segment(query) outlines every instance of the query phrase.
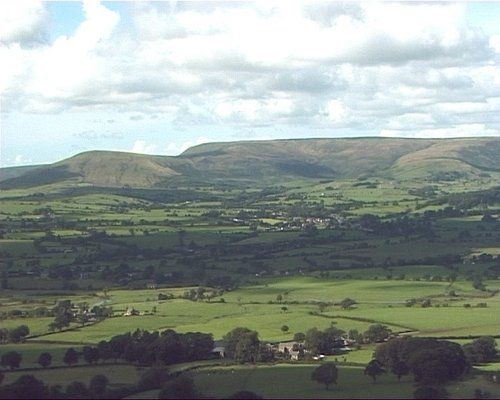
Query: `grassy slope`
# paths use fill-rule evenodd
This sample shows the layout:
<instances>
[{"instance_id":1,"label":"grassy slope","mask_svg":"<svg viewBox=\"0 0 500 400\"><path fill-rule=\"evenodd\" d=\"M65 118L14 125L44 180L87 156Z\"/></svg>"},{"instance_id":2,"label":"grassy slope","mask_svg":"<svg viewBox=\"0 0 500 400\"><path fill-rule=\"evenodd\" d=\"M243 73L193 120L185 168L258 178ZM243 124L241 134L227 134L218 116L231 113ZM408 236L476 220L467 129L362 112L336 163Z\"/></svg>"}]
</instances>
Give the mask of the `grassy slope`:
<instances>
[{"instance_id":1,"label":"grassy slope","mask_svg":"<svg viewBox=\"0 0 500 400\"><path fill-rule=\"evenodd\" d=\"M164 186L181 178L190 181L221 179L281 181L295 177L334 178L379 176L407 178L424 177L435 172L438 165L440 172L455 172L473 174L490 171L500 171L500 163L496 155L500 150L499 138L455 139L441 140L431 139L354 138L350 139L313 139L218 143L204 144L190 149L176 157L142 155L129 153L97 151L83 153L51 165L43 167L2 183L3 188L27 187L58 182L87 183L100 186L118 187L127 185L133 187L147 187Z\"/></svg>"}]
</instances>

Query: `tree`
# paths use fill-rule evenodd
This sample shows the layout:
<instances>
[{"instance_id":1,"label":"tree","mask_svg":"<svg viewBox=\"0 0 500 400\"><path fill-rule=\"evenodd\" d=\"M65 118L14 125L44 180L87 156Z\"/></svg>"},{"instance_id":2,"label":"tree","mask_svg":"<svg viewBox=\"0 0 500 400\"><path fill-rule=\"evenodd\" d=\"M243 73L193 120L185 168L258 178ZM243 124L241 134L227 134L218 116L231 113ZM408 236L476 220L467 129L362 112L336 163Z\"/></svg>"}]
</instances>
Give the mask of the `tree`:
<instances>
[{"instance_id":1,"label":"tree","mask_svg":"<svg viewBox=\"0 0 500 400\"><path fill-rule=\"evenodd\" d=\"M427 346L418 348L414 350L408 360L408 364L415 377L415 380L423 384L440 384L450 380L457 379L468 370L469 365L462 349L459 344L447 341L436 341L429 341Z\"/></svg>"},{"instance_id":2,"label":"tree","mask_svg":"<svg viewBox=\"0 0 500 400\"><path fill-rule=\"evenodd\" d=\"M400 381L402 376L408 375L410 371L409 366L404 361L400 360L396 362L391 366L391 372L397 376L398 380L399 381Z\"/></svg>"},{"instance_id":3,"label":"tree","mask_svg":"<svg viewBox=\"0 0 500 400\"><path fill-rule=\"evenodd\" d=\"M405 338L395 338L378 346L375 352L375 358L384 366L391 369L399 367L396 366L400 361L406 364L415 377L415 380L421 384L440 384L453 379L457 379L468 370L469 365L461 346L456 343L444 340L440 340L427 338L415 338L407 337Z\"/></svg>"},{"instance_id":4,"label":"tree","mask_svg":"<svg viewBox=\"0 0 500 400\"><path fill-rule=\"evenodd\" d=\"M490 336L484 336L474 340L472 343L463 344L462 348L467 359L471 364L477 364L486 362L491 361L495 358L496 354L496 342L494 338Z\"/></svg>"},{"instance_id":5,"label":"tree","mask_svg":"<svg viewBox=\"0 0 500 400\"><path fill-rule=\"evenodd\" d=\"M17 380L10 384L0 387L0 398L5 399L44 399L48 398L48 389L41 380L36 379L33 375L22 375Z\"/></svg>"},{"instance_id":6,"label":"tree","mask_svg":"<svg viewBox=\"0 0 500 400\"><path fill-rule=\"evenodd\" d=\"M380 324L374 324L369 326L368 330L363 335L366 341L371 342L382 342L388 339L390 336L392 332L387 326Z\"/></svg>"},{"instance_id":7,"label":"tree","mask_svg":"<svg viewBox=\"0 0 500 400\"><path fill-rule=\"evenodd\" d=\"M324 333L316 328L312 328L306 331L304 344L306 349L308 349L312 354L316 354L325 353L327 349L325 349L324 342Z\"/></svg>"},{"instance_id":8,"label":"tree","mask_svg":"<svg viewBox=\"0 0 500 400\"><path fill-rule=\"evenodd\" d=\"M72 398L84 398L88 396L89 392L86 386L83 382L78 381L74 381L67 385L66 390L66 394Z\"/></svg>"},{"instance_id":9,"label":"tree","mask_svg":"<svg viewBox=\"0 0 500 400\"><path fill-rule=\"evenodd\" d=\"M82 354L84 359L88 364L92 364L98 361L99 359L99 352L97 347L85 346L84 346L82 350Z\"/></svg>"},{"instance_id":10,"label":"tree","mask_svg":"<svg viewBox=\"0 0 500 400\"><path fill-rule=\"evenodd\" d=\"M15 351L9 351L1 355L0 365L8 367L12 370L19 368L20 364L21 364L22 358L21 354Z\"/></svg>"},{"instance_id":11,"label":"tree","mask_svg":"<svg viewBox=\"0 0 500 400\"><path fill-rule=\"evenodd\" d=\"M109 381L107 377L105 375L101 374L96 374L98 375L93 376L89 383L89 389L90 393L94 396L100 397L105 393L107 385L108 385Z\"/></svg>"},{"instance_id":12,"label":"tree","mask_svg":"<svg viewBox=\"0 0 500 400\"><path fill-rule=\"evenodd\" d=\"M141 391L146 391L160 388L163 384L168 378L168 374L167 370L158 368L151 368L146 370L144 374L140 377L136 387Z\"/></svg>"},{"instance_id":13,"label":"tree","mask_svg":"<svg viewBox=\"0 0 500 400\"><path fill-rule=\"evenodd\" d=\"M287 325L282 325L281 327L281 331L284 333L288 332L289 330L289 326Z\"/></svg>"},{"instance_id":14,"label":"tree","mask_svg":"<svg viewBox=\"0 0 500 400\"><path fill-rule=\"evenodd\" d=\"M341 308L344 309L349 309L354 305L356 304L356 301L350 298L344 298L340 303Z\"/></svg>"},{"instance_id":15,"label":"tree","mask_svg":"<svg viewBox=\"0 0 500 400\"><path fill-rule=\"evenodd\" d=\"M57 330L61 331L64 327L68 327L73 319L73 315L71 309L71 300L63 300L58 302L58 303L52 310L55 315L54 321L49 324L49 330Z\"/></svg>"},{"instance_id":16,"label":"tree","mask_svg":"<svg viewBox=\"0 0 500 400\"><path fill-rule=\"evenodd\" d=\"M305 340L306 336L303 332L296 332L294 335L293 340L299 342L303 342Z\"/></svg>"},{"instance_id":17,"label":"tree","mask_svg":"<svg viewBox=\"0 0 500 400\"><path fill-rule=\"evenodd\" d=\"M369 375L373 380L373 383L376 383L377 376L381 375L386 372L382 365L378 360L374 359L372 359L365 368L364 373L365 375Z\"/></svg>"},{"instance_id":18,"label":"tree","mask_svg":"<svg viewBox=\"0 0 500 400\"><path fill-rule=\"evenodd\" d=\"M225 343L225 351L227 356L243 363L246 362L254 362L258 353L260 342L258 338L258 333L247 328L242 327L238 327L226 334L223 339Z\"/></svg>"},{"instance_id":19,"label":"tree","mask_svg":"<svg viewBox=\"0 0 500 400\"><path fill-rule=\"evenodd\" d=\"M189 377L182 375L174 378L167 381L163 386L158 395L158 399L192 399L200 397L197 391L193 380Z\"/></svg>"},{"instance_id":20,"label":"tree","mask_svg":"<svg viewBox=\"0 0 500 400\"><path fill-rule=\"evenodd\" d=\"M44 368L45 368L51 365L52 359L52 357L50 353L46 352L42 352L39 356L37 362Z\"/></svg>"},{"instance_id":21,"label":"tree","mask_svg":"<svg viewBox=\"0 0 500 400\"><path fill-rule=\"evenodd\" d=\"M14 343L18 343L24 340L26 336L28 336L30 332L30 330L28 326L24 325L21 325L9 331L9 341L13 342Z\"/></svg>"},{"instance_id":22,"label":"tree","mask_svg":"<svg viewBox=\"0 0 500 400\"><path fill-rule=\"evenodd\" d=\"M321 365L314 369L311 375L311 379L319 383L325 384L326 389L328 390L330 384L337 384L338 372L337 368L335 364L331 362L328 362Z\"/></svg>"},{"instance_id":23,"label":"tree","mask_svg":"<svg viewBox=\"0 0 500 400\"><path fill-rule=\"evenodd\" d=\"M350 329L348 333L348 337L349 339L359 343L362 342L363 338L363 336L358 330L354 329Z\"/></svg>"},{"instance_id":24,"label":"tree","mask_svg":"<svg viewBox=\"0 0 500 400\"><path fill-rule=\"evenodd\" d=\"M63 358L63 362L69 366L70 366L77 363L79 359L79 355L74 348L68 348Z\"/></svg>"}]
</instances>

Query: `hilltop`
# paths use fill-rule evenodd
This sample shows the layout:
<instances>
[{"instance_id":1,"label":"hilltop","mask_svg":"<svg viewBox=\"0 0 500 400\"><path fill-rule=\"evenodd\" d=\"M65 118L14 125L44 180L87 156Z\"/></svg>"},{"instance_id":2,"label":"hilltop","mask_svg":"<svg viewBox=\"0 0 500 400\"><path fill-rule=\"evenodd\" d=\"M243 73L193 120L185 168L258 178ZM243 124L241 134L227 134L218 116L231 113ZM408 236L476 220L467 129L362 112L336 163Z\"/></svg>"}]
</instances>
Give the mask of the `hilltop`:
<instances>
[{"instance_id":1,"label":"hilltop","mask_svg":"<svg viewBox=\"0 0 500 400\"><path fill-rule=\"evenodd\" d=\"M47 184L86 184L105 187L115 187L160 188L181 180L187 182L227 180L262 181L274 182L298 178L332 179L378 177L403 179L455 179L459 177L471 178L500 171L500 137L483 138L431 139L373 138L309 139L208 143L193 147L178 156L162 156L106 151L85 152L53 164L19 170L10 168L8 175L2 169L0 187L4 189L10 188L31 187Z\"/></svg>"}]
</instances>

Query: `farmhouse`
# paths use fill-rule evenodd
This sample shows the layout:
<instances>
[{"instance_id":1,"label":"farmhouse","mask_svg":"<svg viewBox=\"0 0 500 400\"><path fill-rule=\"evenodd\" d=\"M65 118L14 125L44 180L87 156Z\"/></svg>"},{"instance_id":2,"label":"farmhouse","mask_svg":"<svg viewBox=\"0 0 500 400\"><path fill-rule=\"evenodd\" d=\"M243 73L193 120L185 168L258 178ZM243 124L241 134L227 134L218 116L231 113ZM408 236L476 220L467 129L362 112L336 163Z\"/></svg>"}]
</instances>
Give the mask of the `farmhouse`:
<instances>
[{"instance_id":1,"label":"farmhouse","mask_svg":"<svg viewBox=\"0 0 500 400\"><path fill-rule=\"evenodd\" d=\"M130 308L127 307L126 311L124 312L123 316L136 316L140 315L140 313L138 309L137 311L134 307Z\"/></svg>"},{"instance_id":2,"label":"farmhouse","mask_svg":"<svg viewBox=\"0 0 500 400\"><path fill-rule=\"evenodd\" d=\"M220 358L224 358L225 356L225 345L223 341L214 341L214 346L211 353Z\"/></svg>"},{"instance_id":3,"label":"farmhouse","mask_svg":"<svg viewBox=\"0 0 500 400\"><path fill-rule=\"evenodd\" d=\"M282 354L286 356L289 356L291 360L297 361L303 357L304 351L302 344L298 342L294 341L288 341L286 342L282 342L278 343L277 350L278 354Z\"/></svg>"}]
</instances>

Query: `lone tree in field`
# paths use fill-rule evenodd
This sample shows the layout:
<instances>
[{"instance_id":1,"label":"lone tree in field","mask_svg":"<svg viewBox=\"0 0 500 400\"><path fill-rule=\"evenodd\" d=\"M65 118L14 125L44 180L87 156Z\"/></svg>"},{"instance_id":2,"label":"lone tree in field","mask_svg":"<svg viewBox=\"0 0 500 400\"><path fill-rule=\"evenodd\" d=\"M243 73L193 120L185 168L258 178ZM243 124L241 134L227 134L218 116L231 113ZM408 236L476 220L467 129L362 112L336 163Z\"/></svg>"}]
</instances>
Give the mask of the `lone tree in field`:
<instances>
[{"instance_id":1,"label":"lone tree in field","mask_svg":"<svg viewBox=\"0 0 500 400\"><path fill-rule=\"evenodd\" d=\"M344 298L340 303L341 308L345 310L350 309L357 303L356 301L350 298Z\"/></svg>"},{"instance_id":2,"label":"lone tree in field","mask_svg":"<svg viewBox=\"0 0 500 400\"><path fill-rule=\"evenodd\" d=\"M326 389L328 390L330 384L337 384L338 372L336 365L332 362L328 362L321 365L314 369L311 375L311 379L319 383L325 384Z\"/></svg>"},{"instance_id":3,"label":"lone tree in field","mask_svg":"<svg viewBox=\"0 0 500 400\"><path fill-rule=\"evenodd\" d=\"M12 370L19 368L22 358L21 354L15 351L9 351L1 355L0 365L8 367Z\"/></svg>"},{"instance_id":4,"label":"lone tree in field","mask_svg":"<svg viewBox=\"0 0 500 400\"><path fill-rule=\"evenodd\" d=\"M42 352L39 356L37 361L39 365L40 365L44 368L45 368L51 365L52 359L52 357L50 353L46 352Z\"/></svg>"}]
</instances>

